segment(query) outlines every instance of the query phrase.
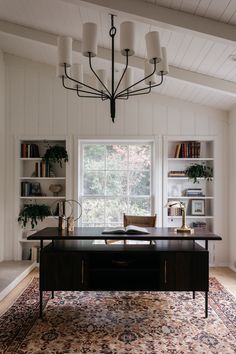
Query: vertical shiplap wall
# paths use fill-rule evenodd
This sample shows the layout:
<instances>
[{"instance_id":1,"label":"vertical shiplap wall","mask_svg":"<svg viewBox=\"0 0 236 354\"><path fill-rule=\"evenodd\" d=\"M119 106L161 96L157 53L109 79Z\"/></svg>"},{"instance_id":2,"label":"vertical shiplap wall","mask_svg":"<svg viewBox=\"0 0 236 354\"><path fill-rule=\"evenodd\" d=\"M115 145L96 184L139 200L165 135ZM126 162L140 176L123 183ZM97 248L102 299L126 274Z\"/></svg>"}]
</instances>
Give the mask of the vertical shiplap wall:
<instances>
[{"instance_id":1,"label":"vertical shiplap wall","mask_svg":"<svg viewBox=\"0 0 236 354\"><path fill-rule=\"evenodd\" d=\"M236 186L235 188L236 180L236 138L235 140L236 134L236 109L230 112L229 125L229 188L230 192L229 197L229 263L231 268L236 272L236 235L235 228L236 222L235 224L236 204L235 205L236 197Z\"/></svg>"},{"instance_id":2,"label":"vertical shiplap wall","mask_svg":"<svg viewBox=\"0 0 236 354\"><path fill-rule=\"evenodd\" d=\"M227 214L227 185L225 177L227 173L228 118L225 112L190 103L169 97L154 94L131 99L125 102L120 101L117 105L117 115L115 125L110 120L108 103L102 103L95 100L78 99L70 92L66 92L55 77L55 71L53 67L30 61L6 54L7 77L6 96L7 108L6 144L7 160L7 179L5 185L8 195L6 206L6 227L9 232L5 239L5 259L14 257L14 244L16 240L14 234L14 226L12 222L12 212L17 202L13 190L15 174L14 167L15 156L14 145L14 135L21 135L35 136L40 135L57 136L61 135L96 138L113 138L120 137L129 138L170 135L208 135L216 136L218 143L216 147L217 165L221 167L216 169L217 173L216 204L216 231L224 237L223 242L216 244L216 264L226 264L228 259Z\"/></svg>"},{"instance_id":3,"label":"vertical shiplap wall","mask_svg":"<svg viewBox=\"0 0 236 354\"><path fill-rule=\"evenodd\" d=\"M0 261L2 261L4 257L4 225L5 205L5 195L4 191L5 191L4 185L5 179L5 66L3 53L0 49L0 167L1 165L0 172Z\"/></svg>"}]
</instances>

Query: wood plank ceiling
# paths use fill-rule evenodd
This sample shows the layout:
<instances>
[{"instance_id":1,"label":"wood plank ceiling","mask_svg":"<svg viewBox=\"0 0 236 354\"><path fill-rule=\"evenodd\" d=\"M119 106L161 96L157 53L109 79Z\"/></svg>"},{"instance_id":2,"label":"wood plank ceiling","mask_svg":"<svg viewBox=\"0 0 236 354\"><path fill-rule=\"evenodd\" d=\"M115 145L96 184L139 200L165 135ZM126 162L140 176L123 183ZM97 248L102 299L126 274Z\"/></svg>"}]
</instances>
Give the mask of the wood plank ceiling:
<instances>
[{"instance_id":1,"label":"wood plank ceiling","mask_svg":"<svg viewBox=\"0 0 236 354\"><path fill-rule=\"evenodd\" d=\"M7 23L22 25L25 31L32 29L48 34L57 35L61 34L69 35L80 42L82 35L82 24L86 22L97 22L99 29L98 43L101 48L110 48L110 40L108 34L110 24L109 11L90 5L86 6L86 1L48 0L0 0L0 47L3 51L31 59L56 65L56 47L42 41L34 41L26 37L13 34L4 29ZM212 38L208 38L188 31L179 31L159 25L152 25L136 20L136 57L145 58L146 52L144 36L149 30L156 30L160 32L162 45L167 47L169 62L173 67L223 80L227 82L236 83L236 62L229 59L230 55L236 54L236 47L228 41L216 41ZM219 90L215 90L206 86L174 78L170 76L163 85L156 91L162 94L229 111L236 103L236 94L232 94ZM144 4L149 3L160 6L192 14L198 21L199 16L213 19L219 22L236 25L236 0L143 0ZM116 17L116 25L118 29L120 23L126 20L133 20L131 15L123 13ZM110 62L101 58L98 64L105 68L110 68ZM136 67L136 78L140 77L142 74L140 69ZM119 51L119 29L116 44L116 50ZM85 62L80 54L75 54L76 59ZM121 66L117 64L117 70Z\"/></svg>"}]
</instances>

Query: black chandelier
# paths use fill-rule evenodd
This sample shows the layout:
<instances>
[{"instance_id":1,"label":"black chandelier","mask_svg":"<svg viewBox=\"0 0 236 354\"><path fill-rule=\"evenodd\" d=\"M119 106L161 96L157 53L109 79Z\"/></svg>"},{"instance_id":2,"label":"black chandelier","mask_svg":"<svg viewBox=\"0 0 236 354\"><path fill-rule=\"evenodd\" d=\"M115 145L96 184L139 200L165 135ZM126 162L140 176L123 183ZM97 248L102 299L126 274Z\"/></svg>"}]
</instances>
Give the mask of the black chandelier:
<instances>
[{"instance_id":1,"label":"black chandelier","mask_svg":"<svg viewBox=\"0 0 236 354\"><path fill-rule=\"evenodd\" d=\"M119 99L127 100L129 97L134 96L148 94L151 92L152 88L160 86L163 82L163 76L169 72L165 47L160 47L159 32L153 31L146 34L147 60L145 61L144 74L144 78L133 83L132 76L132 70L129 66L129 56L134 55L134 24L131 22L123 22L120 27L120 47L122 55L125 56L125 67L117 84L115 82L115 38L117 30L114 24L114 15L111 15L111 27L108 34L111 38L111 78L110 89L108 88L105 70L99 70L95 71L92 65L93 57L97 56L97 25L93 23L85 23L83 26L83 32L82 51L84 56L88 57L90 70L95 76L97 83L97 88L93 87L83 81L83 72L82 65L78 63L72 64L72 38L64 36L58 37L58 59L57 76L62 78L62 84L64 88L76 92L79 97L86 98L98 98L103 101L110 100L110 114L113 122L114 122L116 111L116 100ZM146 86L139 88L136 86L144 82ZM157 76L161 77L157 83Z\"/></svg>"}]
</instances>

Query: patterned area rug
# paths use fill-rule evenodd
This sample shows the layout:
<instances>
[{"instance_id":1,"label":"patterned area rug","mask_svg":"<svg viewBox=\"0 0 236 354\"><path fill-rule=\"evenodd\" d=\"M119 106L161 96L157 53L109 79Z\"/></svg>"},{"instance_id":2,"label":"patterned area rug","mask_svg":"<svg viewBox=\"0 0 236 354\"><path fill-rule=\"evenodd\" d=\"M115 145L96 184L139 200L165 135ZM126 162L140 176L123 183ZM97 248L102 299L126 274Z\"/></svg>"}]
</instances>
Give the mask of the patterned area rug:
<instances>
[{"instance_id":1,"label":"patterned area rug","mask_svg":"<svg viewBox=\"0 0 236 354\"><path fill-rule=\"evenodd\" d=\"M0 353L71 353L131 354L189 353L220 353L225 354L236 353L236 301L214 277L210 282L209 307L209 319L204 319L204 296L200 293L196 293L196 299L192 300L192 293L182 292L94 292L55 292L55 299L49 299L49 293L45 293L45 302L46 306L43 320L38 319L38 279L34 279L14 304L0 319Z\"/></svg>"}]
</instances>

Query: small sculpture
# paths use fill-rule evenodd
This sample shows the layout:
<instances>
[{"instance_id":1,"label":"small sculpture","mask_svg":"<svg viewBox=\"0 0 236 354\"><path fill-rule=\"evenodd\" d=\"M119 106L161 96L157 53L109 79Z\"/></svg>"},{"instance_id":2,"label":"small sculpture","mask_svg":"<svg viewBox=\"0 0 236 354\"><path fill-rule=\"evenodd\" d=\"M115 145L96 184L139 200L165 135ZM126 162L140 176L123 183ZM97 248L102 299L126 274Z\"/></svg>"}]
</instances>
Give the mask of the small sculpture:
<instances>
[{"instance_id":1,"label":"small sculpture","mask_svg":"<svg viewBox=\"0 0 236 354\"><path fill-rule=\"evenodd\" d=\"M62 185L60 184L52 184L49 186L49 190L53 193L53 196L58 196L58 195L62 190Z\"/></svg>"}]
</instances>

